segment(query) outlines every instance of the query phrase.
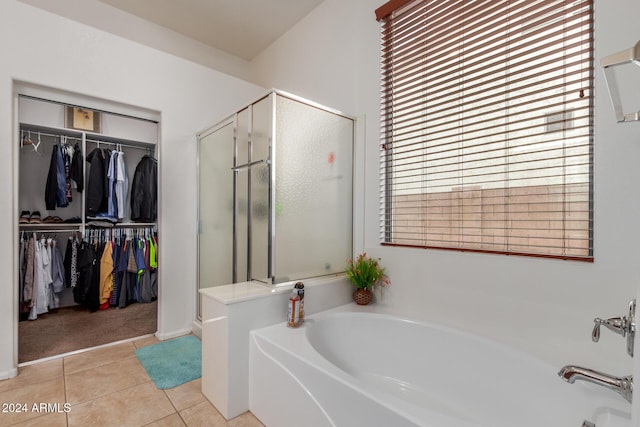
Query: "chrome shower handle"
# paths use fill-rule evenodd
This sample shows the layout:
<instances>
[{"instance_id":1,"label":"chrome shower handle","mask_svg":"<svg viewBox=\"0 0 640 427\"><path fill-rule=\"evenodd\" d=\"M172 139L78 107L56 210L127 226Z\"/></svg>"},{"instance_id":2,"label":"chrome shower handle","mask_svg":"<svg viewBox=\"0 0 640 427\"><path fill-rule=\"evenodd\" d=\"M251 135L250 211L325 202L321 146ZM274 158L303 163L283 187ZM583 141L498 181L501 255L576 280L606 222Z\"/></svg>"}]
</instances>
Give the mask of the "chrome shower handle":
<instances>
[{"instance_id":1,"label":"chrome shower handle","mask_svg":"<svg viewBox=\"0 0 640 427\"><path fill-rule=\"evenodd\" d=\"M595 325L592 334L592 338L593 342L598 342L600 337L600 326L602 325L606 327L610 330L624 337L625 337L627 332L626 325L626 318L622 317L616 317L612 318L606 319L595 318L594 321Z\"/></svg>"},{"instance_id":2,"label":"chrome shower handle","mask_svg":"<svg viewBox=\"0 0 640 427\"><path fill-rule=\"evenodd\" d=\"M630 301L629 306L628 316L620 317L614 317L607 319L595 318L594 321L595 324L592 333L592 341L598 342L600 337L600 326L604 325L606 327L610 330L622 336L627 338L627 352L632 358L634 351L634 341L636 328L635 319L636 299Z\"/></svg>"}]
</instances>

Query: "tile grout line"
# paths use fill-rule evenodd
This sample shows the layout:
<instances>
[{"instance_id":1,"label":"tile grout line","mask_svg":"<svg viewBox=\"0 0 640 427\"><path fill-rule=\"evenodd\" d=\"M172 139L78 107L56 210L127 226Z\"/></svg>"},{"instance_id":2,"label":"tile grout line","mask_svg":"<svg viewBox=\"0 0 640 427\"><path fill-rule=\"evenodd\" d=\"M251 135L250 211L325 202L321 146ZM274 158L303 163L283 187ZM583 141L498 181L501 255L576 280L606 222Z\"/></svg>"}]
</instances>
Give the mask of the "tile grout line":
<instances>
[{"instance_id":1,"label":"tile grout line","mask_svg":"<svg viewBox=\"0 0 640 427\"><path fill-rule=\"evenodd\" d=\"M113 360L105 361L102 363L88 367L80 369L76 371L70 372L69 375L74 375L81 372L92 369L100 367L116 362L122 361L132 357L136 357L135 352L136 348L134 344L134 347L133 345L134 351L131 355L118 358ZM87 354L89 353L85 353L83 354Z\"/></svg>"},{"instance_id":2,"label":"tile grout line","mask_svg":"<svg viewBox=\"0 0 640 427\"><path fill-rule=\"evenodd\" d=\"M65 361L66 357L63 357L61 363L62 361L62 372L63 380L64 396L65 404L68 403L67 398L66 376L65 367ZM66 426L69 427L69 412L66 412L65 415ZM71 409L71 406L68 407Z\"/></svg>"},{"instance_id":3,"label":"tile grout line","mask_svg":"<svg viewBox=\"0 0 640 427\"><path fill-rule=\"evenodd\" d=\"M134 355L132 356L128 356L109 361L104 363L85 368L69 373L69 375L75 375L82 372L93 369L103 367L112 363L120 362L129 359L133 357L137 357Z\"/></svg>"},{"instance_id":4,"label":"tile grout line","mask_svg":"<svg viewBox=\"0 0 640 427\"><path fill-rule=\"evenodd\" d=\"M188 425L181 415L180 410L179 412L173 402L169 396L166 391L166 389L163 389L162 391L174 409L176 414L177 414L180 419L185 426L189 426Z\"/></svg>"},{"instance_id":5,"label":"tile grout line","mask_svg":"<svg viewBox=\"0 0 640 427\"><path fill-rule=\"evenodd\" d=\"M204 401L199 402L192 405L184 408L180 411L178 411L175 405L168 394L167 393L166 389L162 389L163 392L171 404L175 411L175 412L179 417L186 427L188 424L181 414L181 411L184 411L195 407L203 403L203 402L207 402L211 403L206 398L206 396ZM216 409L214 405L214 408L217 412L217 407ZM174 414L167 416L168 417L172 415Z\"/></svg>"},{"instance_id":6,"label":"tile grout line","mask_svg":"<svg viewBox=\"0 0 640 427\"><path fill-rule=\"evenodd\" d=\"M113 391L110 393L94 397L94 398L73 404L72 407L75 406L83 405L96 400L107 397L115 393L118 393L147 383L153 381L149 380L148 381L144 381L121 389Z\"/></svg>"},{"instance_id":7,"label":"tile grout line","mask_svg":"<svg viewBox=\"0 0 640 427\"><path fill-rule=\"evenodd\" d=\"M67 376L64 370L64 358L65 360L64 356L61 361L62 363L62 387L64 391L64 403L68 403L67 400ZM69 427L69 413L65 411L64 417L66 424L67 427ZM68 408L71 409L71 407Z\"/></svg>"}]
</instances>

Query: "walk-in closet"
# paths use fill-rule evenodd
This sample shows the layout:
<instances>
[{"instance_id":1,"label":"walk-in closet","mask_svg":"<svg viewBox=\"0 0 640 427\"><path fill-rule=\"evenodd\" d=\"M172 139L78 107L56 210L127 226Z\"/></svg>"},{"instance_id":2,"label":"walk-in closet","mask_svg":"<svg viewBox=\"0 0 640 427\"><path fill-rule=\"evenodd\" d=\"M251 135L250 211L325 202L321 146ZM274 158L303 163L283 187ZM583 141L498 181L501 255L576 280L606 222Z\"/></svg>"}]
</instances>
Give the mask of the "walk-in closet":
<instances>
[{"instance_id":1,"label":"walk-in closet","mask_svg":"<svg viewBox=\"0 0 640 427\"><path fill-rule=\"evenodd\" d=\"M17 303L19 307L18 338L19 364L155 333L157 329L158 266L159 239L157 223L158 213L158 121L102 110L89 105L79 105L20 94L18 109L19 132L18 195L19 222Z\"/></svg>"}]
</instances>

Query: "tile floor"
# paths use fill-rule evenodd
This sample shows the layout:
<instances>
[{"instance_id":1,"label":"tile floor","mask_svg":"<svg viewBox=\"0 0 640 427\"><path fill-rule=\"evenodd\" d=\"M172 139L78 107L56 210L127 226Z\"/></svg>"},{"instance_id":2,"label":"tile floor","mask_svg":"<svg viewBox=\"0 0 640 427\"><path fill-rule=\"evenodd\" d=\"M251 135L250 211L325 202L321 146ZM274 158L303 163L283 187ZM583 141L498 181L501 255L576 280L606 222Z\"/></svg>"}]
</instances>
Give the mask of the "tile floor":
<instances>
[{"instance_id":1,"label":"tile floor","mask_svg":"<svg viewBox=\"0 0 640 427\"><path fill-rule=\"evenodd\" d=\"M201 379L196 380L168 390L157 389L133 352L138 348L158 342L155 336L31 365L19 369L19 374L15 378L0 381L0 426L48 427L123 426L175 427L179 426L244 427L263 427L261 423L249 412L227 422L201 392ZM18 408L28 410L17 413ZM64 411L67 403L69 411Z\"/></svg>"}]
</instances>

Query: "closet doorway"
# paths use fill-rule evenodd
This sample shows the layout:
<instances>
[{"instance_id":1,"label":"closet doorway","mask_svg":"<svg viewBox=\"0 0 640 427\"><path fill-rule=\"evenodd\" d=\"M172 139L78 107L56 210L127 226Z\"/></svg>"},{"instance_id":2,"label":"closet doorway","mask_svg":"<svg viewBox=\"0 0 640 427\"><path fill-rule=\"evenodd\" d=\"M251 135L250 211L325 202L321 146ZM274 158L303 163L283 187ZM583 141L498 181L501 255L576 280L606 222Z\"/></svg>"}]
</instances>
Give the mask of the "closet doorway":
<instances>
[{"instance_id":1,"label":"closet doorway","mask_svg":"<svg viewBox=\"0 0 640 427\"><path fill-rule=\"evenodd\" d=\"M81 102L68 103L22 94L18 98L18 207L19 219L18 252L18 363L24 364L77 351L157 333L158 257L157 213L158 199L158 121L105 111Z\"/></svg>"}]
</instances>

